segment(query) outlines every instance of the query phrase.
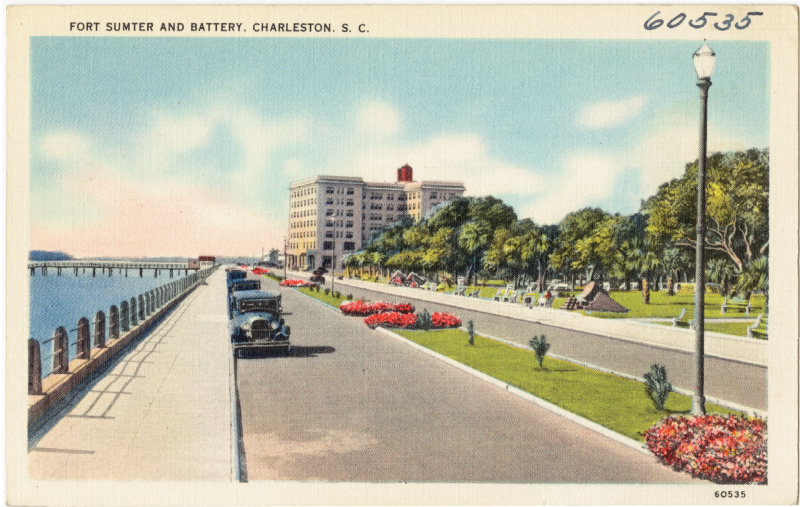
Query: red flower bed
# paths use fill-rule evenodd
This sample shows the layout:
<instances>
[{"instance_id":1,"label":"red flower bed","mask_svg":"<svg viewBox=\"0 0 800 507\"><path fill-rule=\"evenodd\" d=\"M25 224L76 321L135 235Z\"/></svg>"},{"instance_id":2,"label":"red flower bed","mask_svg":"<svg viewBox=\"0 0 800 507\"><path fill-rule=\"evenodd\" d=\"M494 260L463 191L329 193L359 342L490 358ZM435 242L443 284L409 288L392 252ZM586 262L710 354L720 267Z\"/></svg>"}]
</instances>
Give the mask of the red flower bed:
<instances>
[{"instance_id":1,"label":"red flower bed","mask_svg":"<svg viewBox=\"0 0 800 507\"><path fill-rule=\"evenodd\" d=\"M434 312L431 316L432 323L434 328L456 328L461 326L461 320L456 316L452 314L448 313L444 313Z\"/></svg>"},{"instance_id":2,"label":"red flower bed","mask_svg":"<svg viewBox=\"0 0 800 507\"><path fill-rule=\"evenodd\" d=\"M364 320L365 324L374 329L379 326L389 327L410 328L414 326L417 320L416 316L412 313L386 312L384 313L378 313L371 315Z\"/></svg>"},{"instance_id":3,"label":"red flower bed","mask_svg":"<svg viewBox=\"0 0 800 507\"><path fill-rule=\"evenodd\" d=\"M766 422L757 418L744 418L731 415L725 416L715 414L711 415L690 417L669 417L659 422L645 432L644 438L651 452L668 465L678 470L685 470L694 476L722 483L765 483L767 466L766 449Z\"/></svg>"},{"instance_id":4,"label":"red flower bed","mask_svg":"<svg viewBox=\"0 0 800 507\"><path fill-rule=\"evenodd\" d=\"M380 313L389 312L395 312L404 314L413 313L414 309L413 305L402 303L392 303L379 302L369 303L361 300L356 301L341 303L340 309L345 315L360 316L367 316Z\"/></svg>"},{"instance_id":5,"label":"red flower bed","mask_svg":"<svg viewBox=\"0 0 800 507\"><path fill-rule=\"evenodd\" d=\"M280 286L293 287L309 287L316 286L316 284L304 280L294 279L286 279L279 283Z\"/></svg>"}]
</instances>

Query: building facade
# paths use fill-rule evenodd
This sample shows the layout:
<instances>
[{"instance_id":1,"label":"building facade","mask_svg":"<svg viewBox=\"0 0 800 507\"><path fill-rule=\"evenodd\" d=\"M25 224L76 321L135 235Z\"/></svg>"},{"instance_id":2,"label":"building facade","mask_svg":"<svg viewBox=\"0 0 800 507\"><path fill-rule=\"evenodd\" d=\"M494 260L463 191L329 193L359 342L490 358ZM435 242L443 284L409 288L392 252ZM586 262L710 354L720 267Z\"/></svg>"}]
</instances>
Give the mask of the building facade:
<instances>
[{"instance_id":1,"label":"building facade","mask_svg":"<svg viewBox=\"0 0 800 507\"><path fill-rule=\"evenodd\" d=\"M358 177L319 176L295 182L290 185L290 206L289 229L287 237L287 262L290 269L311 269L334 266L337 271L342 269L344 256L355 252L363 247L371 236L386 229L406 215L418 221L429 211L442 203L463 195L466 187L460 182L432 181L413 181L413 169L407 165L398 169L397 181L393 183L379 183L367 182Z\"/></svg>"}]
</instances>

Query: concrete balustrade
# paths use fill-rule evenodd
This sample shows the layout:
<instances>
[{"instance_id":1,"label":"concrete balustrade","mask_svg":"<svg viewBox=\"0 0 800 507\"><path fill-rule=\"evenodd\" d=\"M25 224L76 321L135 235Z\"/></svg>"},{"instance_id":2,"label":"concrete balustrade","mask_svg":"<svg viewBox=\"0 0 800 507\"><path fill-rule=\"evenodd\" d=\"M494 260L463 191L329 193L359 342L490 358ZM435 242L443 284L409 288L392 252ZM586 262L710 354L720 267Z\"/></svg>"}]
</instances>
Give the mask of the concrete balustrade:
<instances>
[{"instance_id":1,"label":"concrete balustrade","mask_svg":"<svg viewBox=\"0 0 800 507\"><path fill-rule=\"evenodd\" d=\"M127 301L122 301L120 305L119 316L119 324L120 332L124 333L129 331L130 327L129 322L129 305Z\"/></svg>"},{"instance_id":2,"label":"concrete balustrade","mask_svg":"<svg viewBox=\"0 0 800 507\"><path fill-rule=\"evenodd\" d=\"M108 325L108 339L113 340L118 339L120 330L119 327L119 311L116 305L112 305L109 310Z\"/></svg>"},{"instance_id":3,"label":"concrete balustrade","mask_svg":"<svg viewBox=\"0 0 800 507\"><path fill-rule=\"evenodd\" d=\"M94 316L94 343L90 342L90 320L84 316L79 319L77 328L69 332L77 332L74 360L70 362L69 333L65 327L59 325L51 339L41 343L33 338L29 338L29 375L28 379L29 407L29 425L39 419L59 400L123 347L142 332L191 291L215 269L209 269L171 282L110 307L107 320L105 311L98 311ZM42 377L42 361L51 357L53 361L53 370L46 376ZM52 355L42 358L41 345L52 341ZM108 332L108 344L105 340Z\"/></svg>"},{"instance_id":4,"label":"concrete balustrade","mask_svg":"<svg viewBox=\"0 0 800 507\"><path fill-rule=\"evenodd\" d=\"M105 348L106 326L106 320L104 312L99 311L95 314L94 323L94 348Z\"/></svg>"}]
</instances>

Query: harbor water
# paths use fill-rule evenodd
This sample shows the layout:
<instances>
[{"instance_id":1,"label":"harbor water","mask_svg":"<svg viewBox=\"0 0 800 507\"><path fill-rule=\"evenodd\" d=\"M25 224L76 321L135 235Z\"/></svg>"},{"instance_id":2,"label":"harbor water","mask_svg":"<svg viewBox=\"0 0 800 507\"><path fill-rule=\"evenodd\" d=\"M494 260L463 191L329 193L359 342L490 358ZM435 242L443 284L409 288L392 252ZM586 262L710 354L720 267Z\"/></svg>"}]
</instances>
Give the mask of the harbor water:
<instances>
[{"instance_id":1,"label":"harbor water","mask_svg":"<svg viewBox=\"0 0 800 507\"><path fill-rule=\"evenodd\" d=\"M152 269L145 269L141 278L138 269L130 269L126 278L124 271L114 270L112 277L98 268L94 277L91 269L79 269L77 277L72 269L64 269L59 277L52 268L45 277L38 269L35 275L30 276L30 337L40 342L42 359L42 374L47 375L53 368L52 352L53 343L49 341L57 327L62 326L69 332L69 359L75 358L78 320L82 317L89 319L92 336L94 331L94 315L101 310L108 316L109 308L113 305L119 307L121 302L136 297L150 290L185 276L185 271L175 271L170 279L169 270L160 270L156 278Z\"/></svg>"}]
</instances>

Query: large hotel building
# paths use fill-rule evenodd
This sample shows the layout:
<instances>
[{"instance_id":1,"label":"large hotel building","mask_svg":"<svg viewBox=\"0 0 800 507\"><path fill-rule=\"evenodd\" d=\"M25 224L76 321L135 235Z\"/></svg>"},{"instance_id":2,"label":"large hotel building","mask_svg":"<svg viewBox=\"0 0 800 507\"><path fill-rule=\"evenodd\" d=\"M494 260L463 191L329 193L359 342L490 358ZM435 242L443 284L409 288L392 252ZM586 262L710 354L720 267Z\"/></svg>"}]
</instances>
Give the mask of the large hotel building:
<instances>
[{"instance_id":1,"label":"large hotel building","mask_svg":"<svg viewBox=\"0 0 800 507\"><path fill-rule=\"evenodd\" d=\"M295 182L290 185L290 215L286 262L291 269L313 269L320 266L330 268L335 258L337 271L343 268L343 257L362 248L370 236L387 228L406 214L418 222L428 211L441 203L463 195L465 188L462 182L430 181L413 181L413 169L406 165L398 169L397 181L393 183L381 183L365 182L361 177L319 176Z\"/></svg>"}]
</instances>

